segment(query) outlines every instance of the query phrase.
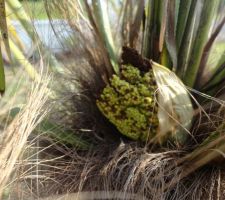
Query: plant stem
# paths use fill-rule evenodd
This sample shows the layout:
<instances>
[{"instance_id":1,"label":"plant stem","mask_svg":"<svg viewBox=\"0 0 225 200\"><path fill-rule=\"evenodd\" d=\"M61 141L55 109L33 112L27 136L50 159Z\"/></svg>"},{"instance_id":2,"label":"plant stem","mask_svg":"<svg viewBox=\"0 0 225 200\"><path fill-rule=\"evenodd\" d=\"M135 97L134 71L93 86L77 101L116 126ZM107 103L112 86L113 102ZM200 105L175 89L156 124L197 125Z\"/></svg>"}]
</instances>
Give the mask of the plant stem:
<instances>
[{"instance_id":1,"label":"plant stem","mask_svg":"<svg viewBox=\"0 0 225 200\"><path fill-rule=\"evenodd\" d=\"M180 3L178 18L177 23L176 37L177 39L177 47L178 51L179 51L185 30L185 29L187 22L190 9L192 1L193 0L183 1L181 0Z\"/></svg>"},{"instance_id":2,"label":"plant stem","mask_svg":"<svg viewBox=\"0 0 225 200\"><path fill-rule=\"evenodd\" d=\"M178 53L178 65L176 73L182 80L184 77L188 62L189 62L190 54L192 47L193 43L194 31L194 27L196 23L196 18L197 14L196 10L197 0L192 0L191 6L187 21L183 35L183 36ZM177 20L179 21L179 19ZM179 24L179 22L177 23ZM178 36L179 38L179 35Z\"/></svg>"},{"instance_id":3,"label":"plant stem","mask_svg":"<svg viewBox=\"0 0 225 200\"><path fill-rule=\"evenodd\" d=\"M1 49L1 44L0 47L0 93L3 94L5 90L5 78L4 67L2 54Z\"/></svg>"},{"instance_id":4,"label":"plant stem","mask_svg":"<svg viewBox=\"0 0 225 200\"><path fill-rule=\"evenodd\" d=\"M203 6L198 29L195 39L193 48L191 53L191 57L189 63L187 67L186 74L184 78L184 82L187 86L192 87L194 86L197 76L198 69L200 64L202 55L203 53L204 47L207 41L209 33L209 31L211 27L215 12L218 7L220 1L216 0L212 1L213 0L205 0L203 4Z\"/></svg>"},{"instance_id":5,"label":"plant stem","mask_svg":"<svg viewBox=\"0 0 225 200\"><path fill-rule=\"evenodd\" d=\"M107 13L107 9L103 2L99 0L93 0L94 16L99 20L96 20L100 33L104 39L105 44L109 54L111 63L116 73L119 74L118 61L116 54L116 51L115 46L113 40L111 29L109 21L109 17Z\"/></svg>"}]
</instances>

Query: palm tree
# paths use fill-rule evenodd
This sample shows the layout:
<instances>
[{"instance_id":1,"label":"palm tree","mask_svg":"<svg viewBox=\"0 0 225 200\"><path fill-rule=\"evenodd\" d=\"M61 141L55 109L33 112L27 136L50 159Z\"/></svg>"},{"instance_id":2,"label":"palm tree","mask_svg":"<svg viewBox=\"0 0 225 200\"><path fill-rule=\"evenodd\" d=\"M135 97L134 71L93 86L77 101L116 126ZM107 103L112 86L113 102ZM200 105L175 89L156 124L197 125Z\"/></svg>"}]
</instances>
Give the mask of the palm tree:
<instances>
[{"instance_id":1,"label":"palm tree","mask_svg":"<svg viewBox=\"0 0 225 200\"><path fill-rule=\"evenodd\" d=\"M40 136L38 142L43 148L40 153L41 164L36 166L40 171L35 182L40 181L37 186L36 195L53 195L57 193L78 192L82 195L107 196L123 199L192 199L223 198L223 184L224 180L222 164L225 148L224 133L224 65L225 61L223 44L220 39L220 34L225 23L224 8L224 0L185 1L177 0L106 1L102 0L65 1L45 0L46 9L50 19L57 12L65 19L74 33L71 37L70 46L73 59L66 63L62 73L54 84L57 84L58 98L53 114L49 114L48 123L45 119L40 125L40 130L48 133L47 137ZM112 21L111 16L117 17Z\"/></svg>"}]
</instances>

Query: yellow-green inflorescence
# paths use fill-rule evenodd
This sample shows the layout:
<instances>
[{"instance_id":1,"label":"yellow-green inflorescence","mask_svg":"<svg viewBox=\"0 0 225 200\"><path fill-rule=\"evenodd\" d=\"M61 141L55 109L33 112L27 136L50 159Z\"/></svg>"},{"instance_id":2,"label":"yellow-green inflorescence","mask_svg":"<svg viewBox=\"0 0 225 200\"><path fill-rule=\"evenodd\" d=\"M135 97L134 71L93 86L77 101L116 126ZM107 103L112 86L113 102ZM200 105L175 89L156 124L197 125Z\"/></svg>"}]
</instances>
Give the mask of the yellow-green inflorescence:
<instances>
[{"instance_id":1,"label":"yellow-green inflorescence","mask_svg":"<svg viewBox=\"0 0 225 200\"><path fill-rule=\"evenodd\" d=\"M97 105L100 110L109 121L114 124L121 133L126 136L134 140L139 140L146 141L150 139L155 136L158 125L157 110L157 106L155 102L155 97L156 85L152 71L143 74L136 68L130 65L123 65L121 71L120 77L114 74L109 83L105 88L97 101Z\"/></svg>"}]
</instances>

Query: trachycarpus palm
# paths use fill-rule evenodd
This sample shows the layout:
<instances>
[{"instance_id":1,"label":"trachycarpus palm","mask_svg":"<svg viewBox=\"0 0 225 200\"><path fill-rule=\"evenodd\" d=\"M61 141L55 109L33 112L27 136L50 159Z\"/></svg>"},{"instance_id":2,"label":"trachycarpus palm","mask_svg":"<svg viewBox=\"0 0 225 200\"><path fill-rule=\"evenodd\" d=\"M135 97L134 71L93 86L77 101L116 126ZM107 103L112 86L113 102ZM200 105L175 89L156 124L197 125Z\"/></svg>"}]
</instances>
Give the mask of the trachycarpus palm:
<instances>
[{"instance_id":1,"label":"trachycarpus palm","mask_svg":"<svg viewBox=\"0 0 225 200\"><path fill-rule=\"evenodd\" d=\"M129 49L125 48L124 56L122 56L122 61L131 68L136 67L135 72L130 69L130 78L125 77L128 66L122 67L121 71L118 71L118 52L115 47L116 43L111 39L112 35L112 30L110 29L108 17L105 11L106 7L104 1L93 1L90 6L85 0L82 7L87 10L87 14L91 24L94 29L96 39L102 46L106 45L106 50L102 49L109 59L105 65L110 69L110 62L116 75L111 80L111 87L107 86L105 90L111 90L112 94L112 98L108 102L108 108L112 107L111 113L116 112L115 107L118 103L116 99L114 104L109 105L114 96L115 92L120 93L115 79L118 77L117 83L126 84L125 79L129 82L135 81L134 75L132 78L132 73L136 73L137 79L140 73L142 77L147 71L153 71L149 74L155 73L151 79L154 87L154 80L158 85L158 90L152 89L153 95L158 101L160 113L164 110L169 116L167 122L163 121L164 125L172 120L176 121L176 125L167 129L171 130L179 124L191 135L189 131L190 126L190 118L194 117L192 112L191 103L188 96L194 99L192 104L196 109L199 105L198 100L204 108L204 104L200 102L208 103L211 99L202 98L194 93L190 96L184 86L180 82L180 88L178 89L175 83L180 81L171 72L164 70L167 68L175 73L183 82L187 86L192 88L190 94L196 89L208 95L215 95L222 89L216 84L210 87L206 86L216 81L221 84L223 78L215 68L213 73L205 75L209 67L208 61L210 50L215 46L215 40L219 34L225 22L225 18L220 11L217 15L218 9L224 9L224 1L191 1L187 2L181 1L153 1L143 1L136 3L132 1L123 1L121 9L123 11L122 18L122 27L120 30L122 34L122 40L121 45L127 45L131 47L138 46L139 37L141 36L141 49L142 58L134 52L129 55L125 55ZM104 113L107 109L107 102L102 104L100 100L99 106L101 111L109 118L110 113ZM134 90L127 84L127 90L123 94L124 99L123 102L126 103L125 93L130 93L129 89ZM223 64L221 60L217 67L221 72ZM167 90L172 90L167 93L168 99L164 99ZM153 60L155 62L145 60L143 57ZM113 71L108 69L106 72L110 73ZM157 97L161 95L164 94L163 98ZM204 75L204 80L199 81ZM157 103L152 100L152 105ZM134 85L138 86L138 80ZM134 98L138 98L138 92ZM122 114L127 110L121 110ZM182 117L188 117L183 121ZM164 66L159 66L156 62ZM106 76L111 77L111 73ZM124 129L126 125L121 125ZM143 67L149 68L143 70ZM134 104L133 107L139 107ZM126 16L130 16L129 20ZM137 60L141 60L138 64ZM160 115L159 120L162 120ZM123 35L126 31L128 33ZM146 76L151 77L151 75Z\"/></svg>"},{"instance_id":2,"label":"trachycarpus palm","mask_svg":"<svg viewBox=\"0 0 225 200\"><path fill-rule=\"evenodd\" d=\"M188 190L189 180L183 183L187 188L178 187L180 180L219 157L219 152L225 152L224 141L223 109L224 56L221 56L213 70L210 69L210 54L215 47L218 36L225 22L225 17L222 11L225 9L223 0L188 1L178 0L160 0L136 1L128 0L116 2L99 0L87 1L62 1L62 4L51 3L55 0L48 0L46 4L47 11L51 16L51 7L58 8L59 12L64 12L70 26L78 34L79 44L73 50L74 55L83 53L83 58L77 60L70 72L74 72L63 89L71 92L71 100L67 112L70 120L63 122L92 145L88 152L82 152L81 155L87 155L87 160L82 160L79 156L75 157L79 162L78 167L70 172L77 178L73 185L72 191L85 190L118 190L139 193L149 198L161 198L156 194L163 193L164 198L182 198L182 194L192 195L192 188ZM119 33L112 31L106 5L112 6L116 11L119 6L118 29L121 37L117 40L112 37ZM74 5L76 14L80 16L80 21L74 22L75 17L65 10L68 5ZM95 179L88 175L97 173L99 176ZM80 154L79 145L76 153ZM199 191L200 198L205 198ZM86 180L81 179L85 173ZM92 35L88 34L87 30L91 31ZM169 152L175 149L179 152ZM68 154L74 160L74 155ZM89 169L83 168L90 165ZM65 180L70 176L65 175ZM218 125L218 121L223 125Z\"/></svg>"}]
</instances>

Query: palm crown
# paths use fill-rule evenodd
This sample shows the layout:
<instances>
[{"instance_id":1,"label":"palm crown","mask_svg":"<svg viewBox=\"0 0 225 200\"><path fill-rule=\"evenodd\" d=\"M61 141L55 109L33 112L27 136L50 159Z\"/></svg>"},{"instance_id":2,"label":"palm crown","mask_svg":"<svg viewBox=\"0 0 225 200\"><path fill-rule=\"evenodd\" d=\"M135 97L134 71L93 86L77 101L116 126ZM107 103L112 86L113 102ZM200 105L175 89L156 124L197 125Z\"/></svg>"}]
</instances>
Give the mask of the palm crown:
<instances>
[{"instance_id":1,"label":"palm crown","mask_svg":"<svg viewBox=\"0 0 225 200\"><path fill-rule=\"evenodd\" d=\"M73 181L72 191L89 190L116 190L135 193L139 193L148 198L152 198L161 191L165 198L180 198L183 192L188 190L188 195L192 195L193 189L189 188L190 182L186 177L200 169L204 170L205 165L223 161L218 152L224 153L225 149L224 122L224 79L225 51L219 38L225 21L224 11L225 7L224 0L206 0L202 1L192 0L142 0L138 1L128 0L115 2L113 1L95 0L90 1L64 0L59 4L57 0L46 0L45 4L49 19L56 13L60 13L75 34L70 45L71 51L76 58L72 64L65 63L69 69L70 75L65 84L56 81L62 91L59 96L64 92L69 96L69 100L62 103L56 110L63 119L57 120L52 116L40 123L39 128L55 141L59 142L61 146L43 152L52 157L67 153L63 162L51 164L59 170L64 169L68 160L77 161L75 170L72 164L66 166L67 172L60 172L58 177L53 174L49 175L61 181L61 176L70 186L70 174L77 178L77 182ZM118 23L116 29L109 16L107 5L111 6L113 14L117 14ZM56 186L57 191L68 191L67 188L60 188ZM214 60L213 54L217 49L219 54ZM98 176L95 180L91 178L93 174ZM58 128L57 124L64 125L64 128ZM178 186L180 182L184 184L183 188ZM202 178L202 182L198 186L205 183ZM192 177L194 183L195 177Z\"/></svg>"}]
</instances>

